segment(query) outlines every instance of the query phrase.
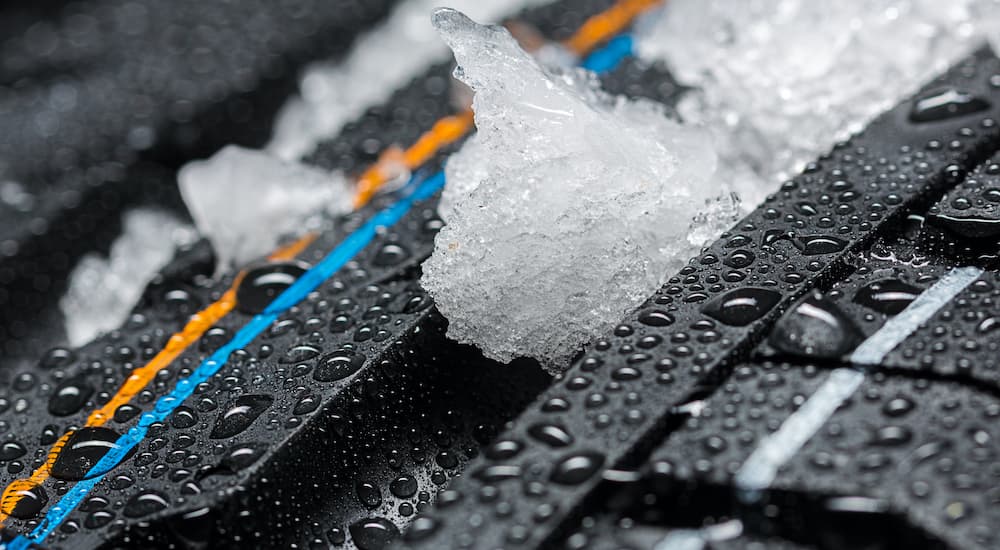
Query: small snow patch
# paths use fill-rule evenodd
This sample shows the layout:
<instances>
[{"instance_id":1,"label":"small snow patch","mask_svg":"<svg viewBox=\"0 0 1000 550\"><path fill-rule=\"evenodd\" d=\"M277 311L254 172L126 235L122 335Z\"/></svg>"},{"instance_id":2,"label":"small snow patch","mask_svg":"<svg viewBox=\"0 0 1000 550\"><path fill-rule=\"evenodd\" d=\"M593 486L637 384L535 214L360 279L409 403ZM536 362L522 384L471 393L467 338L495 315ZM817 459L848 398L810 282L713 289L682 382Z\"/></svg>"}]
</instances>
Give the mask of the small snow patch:
<instances>
[{"instance_id":1,"label":"small snow patch","mask_svg":"<svg viewBox=\"0 0 1000 550\"><path fill-rule=\"evenodd\" d=\"M121 326L151 280L172 258L177 247L195 242L197 234L193 227L165 211L147 208L136 208L123 214L122 233L113 243L107 258L93 252L83 256L70 274L67 291L60 301L60 307L65 317L65 327L69 345L74 348L86 344L99 334Z\"/></svg>"},{"instance_id":2,"label":"small snow patch","mask_svg":"<svg viewBox=\"0 0 1000 550\"><path fill-rule=\"evenodd\" d=\"M263 152L229 145L210 159L188 163L179 172L179 185L185 202L199 230L211 241L217 256L219 270L242 266L271 252L283 235L303 233L311 224L310 217L324 210L333 215L350 212L352 191L344 176L297 163L282 160Z\"/></svg>"},{"instance_id":3,"label":"small snow patch","mask_svg":"<svg viewBox=\"0 0 1000 550\"><path fill-rule=\"evenodd\" d=\"M984 33L1000 38L1000 3L996 0L840 0L831 3L812 0L671 0L656 18L645 20L636 33L638 56L648 60L663 60L680 81L699 90L684 97L678 109L684 121L703 123L714 131L723 171L741 169L751 174L751 178L734 178L747 205L756 204L785 177L798 172L805 163L828 151L836 142L862 129L871 119L917 90L924 83L983 42Z\"/></svg>"}]
</instances>

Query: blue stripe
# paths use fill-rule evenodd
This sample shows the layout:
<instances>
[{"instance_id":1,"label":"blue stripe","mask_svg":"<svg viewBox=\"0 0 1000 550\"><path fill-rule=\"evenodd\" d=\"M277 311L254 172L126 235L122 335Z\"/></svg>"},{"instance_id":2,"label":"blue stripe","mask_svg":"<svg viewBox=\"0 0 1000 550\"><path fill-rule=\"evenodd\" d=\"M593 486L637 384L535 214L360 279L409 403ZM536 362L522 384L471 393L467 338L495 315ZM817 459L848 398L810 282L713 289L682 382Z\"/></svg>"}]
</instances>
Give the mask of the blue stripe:
<instances>
[{"instance_id":1,"label":"blue stripe","mask_svg":"<svg viewBox=\"0 0 1000 550\"><path fill-rule=\"evenodd\" d=\"M415 202L427 199L444 186L444 172L439 172L418 185L412 193L376 215L348 237L318 264L304 274L272 302L262 313L257 315L226 344L204 361L188 378L181 380L171 392L158 400L153 410L142 415L138 424L120 437L115 448L109 451L88 473L94 477L77 482L59 501L49 509L41 522L30 534L18 536L6 546L10 550L26 550L31 543L41 543L87 495L106 473L113 469L131 449L144 439L150 425L164 420L193 393L194 389L219 371L232 353L247 346L285 311L303 299L365 248L375 238L377 228L392 226L406 214ZM595 51L580 64L583 68L599 73L610 71L633 53L634 40L626 33L611 40L603 47ZM404 194L409 185L400 190Z\"/></svg>"},{"instance_id":2,"label":"blue stripe","mask_svg":"<svg viewBox=\"0 0 1000 550\"><path fill-rule=\"evenodd\" d=\"M604 73L614 69L626 58L633 54L634 42L633 37L627 33L616 37L611 40L603 47L593 52L582 62L581 67L597 73Z\"/></svg>"},{"instance_id":3,"label":"blue stripe","mask_svg":"<svg viewBox=\"0 0 1000 550\"><path fill-rule=\"evenodd\" d=\"M226 362L232 353L247 346L283 313L303 299L365 248L376 236L378 228L392 226L404 217L416 201L427 199L443 187L445 180L443 172L439 172L418 185L412 193L374 216L349 236L320 262L304 274L269 304L267 308L236 333L232 339L209 357L188 377L179 381L173 390L159 399L152 411L143 414L137 425L119 437L115 445L87 474L94 477L79 482L50 509L41 523L27 536L18 537L6 547L11 550L25 550L31 542L41 543L66 517L104 476L118 464L131 449L141 442L152 424L165 421L193 392L196 387L216 374Z\"/></svg>"}]
</instances>

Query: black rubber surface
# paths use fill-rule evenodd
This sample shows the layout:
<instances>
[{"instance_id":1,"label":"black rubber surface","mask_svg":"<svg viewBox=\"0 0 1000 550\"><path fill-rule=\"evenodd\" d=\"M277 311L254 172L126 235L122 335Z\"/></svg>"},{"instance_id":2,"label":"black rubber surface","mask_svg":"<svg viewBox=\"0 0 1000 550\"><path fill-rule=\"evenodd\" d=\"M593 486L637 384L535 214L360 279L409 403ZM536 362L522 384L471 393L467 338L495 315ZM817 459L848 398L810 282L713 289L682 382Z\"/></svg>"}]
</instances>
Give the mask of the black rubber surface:
<instances>
[{"instance_id":1,"label":"black rubber surface","mask_svg":"<svg viewBox=\"0 0 1000 550\"><path fill-rule=\"evenodd\" d=\"M1000 90L990 84L1000 72L1000 60L984 49L806 169L687 266L609 334L595 340L567 374L553 381L530 361L501 366L443 338L444 321L416 282L440 223L429 200L243 351L101 483L49 542L54 547L389 547L403 530L410 548L650 548L671 536L739 520L741 535L704 541L707 548L995 548L999 482L995 421L1000 409L996 363L997 287L994 235L961 233L941 216L995 217L987 191L998 185L991 167L1000 144ZM196 310L219 296L233 279L210 280L211 252L203 242L180 256L149 289L127 325L79 350L54 349L24 367L0 369L0 424L6 432L0 484L29 475L61 432L79 425ZM178 124L166 106L177 97L150 92L157 146L122 152L136 108L96 124L93 156L72 155L67 182L112 163L124 182L144 181L142 194L172 188L172 170L179 162L228 142L258 143L271 121L271 112L295 76L283 71L274 85L241 85L240 61L220 60L222 103L206 91L218 85L211 70L191 77L199 87L191 120ZM954 265L977 265L988 271L868 374L862 387L784 468L762 501L743 503L733 485L733 474L763 437L777 428L854 349ZM6 284L0 290L22 301L2 310L22 324L3 343L21 351L37 326L22 317L54 296L78 249L102 246L118 231L111 220L132 200L95 179L101 202L82 202L75 218L30 212L13 215L3 231L34 217L89 229L41 233L51 255L18 253L0 263L0 278L38 287L34 294ZM308 156L308 162L356 174L390 144L409 144L438 117L449 113L448 66L433 67ZM299 29L276 41L297 60L338 50L387 8L386 4L307 3L308 18L351 31L320 38L308 31L319 22L288 22L277 4L230 7L269 22L248 55L268 60L274 29ZM107 68L131 38L112 35L111 43L36 60L14 48L0 62L1 88L15 78L30 83L14 98L34 106L32 95L95 58ZM119 433L250 318L253 296L242 295L241 306L167 369L107 426ZM608 90L670 103L682 92L664 69L629 61L603 79ZM563 38L611 1L563 1L521 15L550 38ZM382 197L375 205L331 224L289 270L314 262L391 197ZM803 303L834 313L834 327L801 327ZM928 112L919 105L945 90L959 99L949 108ZM38 516L30 510L5 525L5 537L32 527ZM44 497L50 506L73 481L47 481ZM190 143L174 139L184 126L216 132ZM59 11L22 10L17 17L60 22ZM185 17L203 16L215 3L184 4ZM57 167L45 159L18 169L38 175ZM805 329L814 339L808 349L786 338ZM160 59L133 47L131 61ZM957 197L969 197L972 207L954 213ZM185 74L168 56L169 75ZM49 287L34 282L40 272L51 279ZM45 184L63 190L62 175ZM148 181L130 176L142 168Z\"/></svg>"},{"instance_id":2,"label":"black rubber surface","mask_svg":"<svg viewBox=\"0 0 1000 550\"><path fill-rule=\"evenodd\" d=\"M653 488L658 503L684 500L705 516L742 518L745 529L758 533L777 533L792 539L819 543L824 547L911 548L915 547L994 548L997 538L989 525L995 525L996 473L991 466L996 459L994 416L1000 413L998 396L951 380L930 380L875 372L782 470L761 503L742 508L732 477L762 437L773 431L827 378L824 366L765 363L739 367L725 385L707 401L696 417L690 417L650 458L645 488ZM651 506L646 510L632 510L645 521L673 523L665 509Z\"/></svg>"},{"instance_id":3,"label":"black rubber surface","mask_svg":"<svg viewBox=\"0 0 1000 550\"><path fill-rule=\"evenodd\" d=\"M106 541L130 546L207 545L214 547L315 545L382 546L386 534L397 533L498 431L501 425L525 407L551 380L531 362L503 366L483 360L474 350L444 340L444 323L415 282L439 225L431 204L415 210L300 307L292 310L259 344L238 357L170 421L163 424L92 495L49 541L54 547L95 547ZM2 484L28 475L43 459L52 435L82 424L91 409L108 398L132 369L146 362L192 313L219 296L233 279L210 281L211 253L202 247L180 256L146 294L128 325L79 350L51 349L36 366L5 371L12 405L0 413L19 425L17 442L26 450L3 472ZM449 66L435 67L394 96L389 107L374 109L313 155L320 164L356 172L388 144L410 142L450 109L446 93ZM229 315L155 380L134 406L124 407L108 427L120 433L136 422L138 415L248 320L252 312L240 310ZM554 36L566 36L591 14L611 3L606 1L566 9L566 5L534 9L522 18ZM390 197L361 212L333 223L296 264L302 267L326 253ZM220 430L225 413L244 406L253 411L242 430ZM7 521L7 534L32 527L34 513ZM72 481L49 480L45 497L51 504ZM172 505L162 510L144 508L139 504L160 497ZM78 390L79 399L63 400L68 388ZM364 362L344 361L352 353ZM241 294L241 309L252 300Z\"/></svg>"},{"instance_id":4,"label":"black rubber surface","mask_svg":"<svg viewBox=\"0 0 1000 550\"><path fill-rule=\"evenodd\" d=\"M571 534L587 510L600 505L608 487L601 473L642 468L651 449L676 429L681 418L670 411L715 392L731 373L755 368L740 365L771 332L778 315L814 289L825 290L852 272L855 257L869 247L880 232L898 230L907 213L924 211L946 191L991 156L1000 144L997 92L988 82L1000 69L1000 60L984 49L910 100L877 119L862 133L806 168L803 174L789 182L673 278L658 293L606 337L595 341L588 352L503 433L493 448L469 466L469 473L450 486L460 504L430 511L425 530L410 530L411 547L467 547L486 548L557 546ZM915 122L916 103L943 88L957 89L981 99L985 107L972 113L950 112ZM950 542L962 542L957 547L990 547L978 532L980 524L969 522L968 532L952 528ZM714 462L693 460L698 451L681 442L677 458L687 468L703 463L714 470ZM766 414L754 427L737 424L733 429L758 434L781 421ZM945 535L922 515L909 517L918 526ZM718 437L715 425L694 437ZM843 470L831 476L831 484L846 476ZM843 351L850 351L858 342L848 340ZM666 502L667 515L678 508Z\"/></svg>"}]
</instances>

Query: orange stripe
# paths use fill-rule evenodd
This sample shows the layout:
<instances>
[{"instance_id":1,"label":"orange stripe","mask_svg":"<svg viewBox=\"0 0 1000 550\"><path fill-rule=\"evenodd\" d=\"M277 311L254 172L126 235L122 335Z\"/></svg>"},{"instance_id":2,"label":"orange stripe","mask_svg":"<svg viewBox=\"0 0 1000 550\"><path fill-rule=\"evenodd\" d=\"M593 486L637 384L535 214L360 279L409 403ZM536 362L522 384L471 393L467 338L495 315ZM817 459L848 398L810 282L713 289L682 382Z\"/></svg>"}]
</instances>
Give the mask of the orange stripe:
<instances>
[{"instance_id":1,"label":"orange stripe","mask_svg":"<svg viewBox=\"0 0 1000 550\"><path fill-rule=\"evenodd\" d=\"M473 111L467 109L459 114L441 118L407 150L401 151L396 147L391 147L382 153L376 163L363 173L358 180L354 203L354 208L360 208L369 202L383 185L404 173L413 171L428 161L441 149L466 135L474 126ZM606 11L589 18L571 38L564 42L564 46L578 56L582 56L623 30L640 14L663 2L665 0L621 0Z\"/></svg>"},{"instance_id":2,"label":"orange stripe","mask_svg":"<svg viewBox=\"0 0 1000 550\"><path fill-rule=\"evenodd\" d=\"M192 316L181 332L174 334L163 349L149 363L134 371L107 403L89 415L86 426L91 427L101 426L109 420L119 406L128 402L152 380L156 373L165 368L181 353L236 306L236 291L245 274L241 272L220 299ZM461 113L443 118L404 152L392 147L382 154L377 162L360 177L355 202L356 209L366 204L385 183L398 175L400 167L410 172L430 160L441 149L463 137L474 125L473 112L468 109ZM575 54L582 55L617 34L642 13L661 3L664 0L621 0L608 10L590 18L564 45ZM22 492L44 482L49 476L52 467L73 432L68 430L52 447L45 463L33 472L31 478L12 481L0 497L0 527L23 497ZM272 254L268 260L279 261L294 258L316 238L311 233Z\"/></svg>"},{"instance_id":3,"label":"orange stripe","mask_svg":"<svg viewBox=\"0 0 1000 550\"><path fill-rule=\"evenodd\" d=\"M662 3L665 0L621 0L607 10L588 19L574 35L564 42L564 46L576 55L581 56L591 51L598 45L623 31L633 20L644 12Z\"/></svg>"},{"instance_id":4,"label":"orange stripe","mask_svg":"<svg viewBox=\"0 0 1000 550\"><path fill-rule=\"evenodd\" d=\"M318 234L310 232L304 235L298 239L288 244L278 248L267 257L267 261L274 262L289 261L300 255L308 246L314 242Z\"/></svg>"},{"instance_id":5,"label":"orange stripe","mask_svg":"<svg viewBox=\"0 0 1000 550\"><path fill-rule=\"evenodd\" d=\"M423 134L410 148L401 152L396 148L390 148L383 153L375 164L363 173L358 182L354 203L355 209L366 205L384 184L398 176L401 172L414 170L428 161L442 148L456 141L468 133L474 123L472 109L468 109L459 114L445 117L437 121L431 129Z\"/></svg>"},{"instance_id":6,"label":"orange stripe","mask_svg":"<svg viewBox=\"0 0 1000 550\"><path fill-rule=\"evenodd\" d=\"M24 496L23 492L28 491L44 482L49 476L51 469L63 448L74 432L70 430L57 440L52 446L44 464L35 470L28 479L15 480L5 489L0 499L0 526L7 518Z\"/></svg>"},{"instance_id":7,"label":"orange stripe","mask_svg":"<svg viewBox=\"0 0 1000 550\"><path fill-rule=\"evenodd\" d=\"M220 298L200 311L192 315L181 331L172 335L163 349L146 364L132 372L109 401L88 416L85 427L100 427L110 420L119 406L127 403L151 381L157 373L167 367L188 347L199 340L202 335L230 312L237 305L236 294L246 272L240 272L226 291ZM5 489L0 499L0 527L24 496L23 492L43 483L50 475L52 467L73 431L68 431L51 448L45 463L34 471L29 478L14 481ZM277 250L268 257L268 261L285 261L294 258L316 239L316 235L311 233Z\"/></svg>"}]
</instances>

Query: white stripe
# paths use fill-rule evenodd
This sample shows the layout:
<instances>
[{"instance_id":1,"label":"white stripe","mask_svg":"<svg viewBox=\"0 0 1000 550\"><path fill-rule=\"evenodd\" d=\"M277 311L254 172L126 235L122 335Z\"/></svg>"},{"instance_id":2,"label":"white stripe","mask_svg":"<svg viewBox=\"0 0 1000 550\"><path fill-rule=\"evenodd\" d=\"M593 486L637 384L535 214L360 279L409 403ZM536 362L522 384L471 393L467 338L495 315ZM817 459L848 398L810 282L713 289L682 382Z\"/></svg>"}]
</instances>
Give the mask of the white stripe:
<instances>
[{"instance_id":1,"label":"white stripe","mask_svg":"<svg viewBox=\"0 0 1000 550\"><path fill-rule=\"evenodd\" d=\"M451 53L430 23L430 16L433 9L444 3L482 22L491 22L529 6L544 4L552 0L449 0L410 0L400 4L383 23L359 38L350 51L338 64L318 63L308 68L301 81L301 96L292 98L282 109L275 123L274 135L266 150L279 157L288 160L298 160L313 149L319 141L336 135L344 125L358 118L369 108L387 102L393 93L434 64L449 59Z\"/></svg>"},{"instance_id":2,"label":"white stripe","mask_svg":"<svg viewBox=\"0 0 1000 550\"><path fill-rule=\"evenodd\" d=\"M723 523L704 527L700 529L682 529L674 530L669 533L654 546L653 550L702 550L707 543L733 540L740 536L743 530L742 522L738 520L731 520Z\"/></svg>"},{"instance_id":3,"label":"white stripe","mask_svg":"<svg viewBox=\"0 0 1000 550\"><path fill-rule=\"evenodd\" d=\"M770 486L782 466L803 447L845 400L853 394L864 380L862 371L846 368L840 368L831 372L826 381L799 409L785 420L778 431L765 438L742 466L735 476L735 484L745 498L755 499L760 491ZM972 266L952 270L859 346L849 359L856 364L877 365L882 359L937 311L982 274L983 270Z\"/></svg>"},{"instance_id":4,"label":"white stripe","mask_svg":"<svg viewBox=\"0 0 1000 550\"><path fill-rule=\"evenodd\" d=\"M773 482L779 468L798 452L801 448L818 430L836 410L858 387L864 379L864 373L851 369L842 368L832 371L824 383L797 411L787 418L778 431L764 439L738 471L735 478L736 487L742 491L752 492L766 489Z\"/></svg>"},{"instance_id":5,"label":"white stripe","mask_svg":"<svg viewBox=\"0 0 1000 550\"><path fill-rule=\"evenodd\" d=\"M983 270L975 267L964 267L951 270L929 289L921 294L900 313L887 321L883 327L855 349L849 359L851 363L859 365L877 365L895 348L944 305L953 299L956 295L982 275Z\"/></svg>"},{"instance_id":6,"label":"white stripe","mask_svg":"<svg viewBox=\"0 0 1000 550\"><path fill-rule=\"evenodd\" d=\"M655 545L654 550L702 550L707 543L700 530L681 529L672 531Z\"/></svg>"}]
</instances>

